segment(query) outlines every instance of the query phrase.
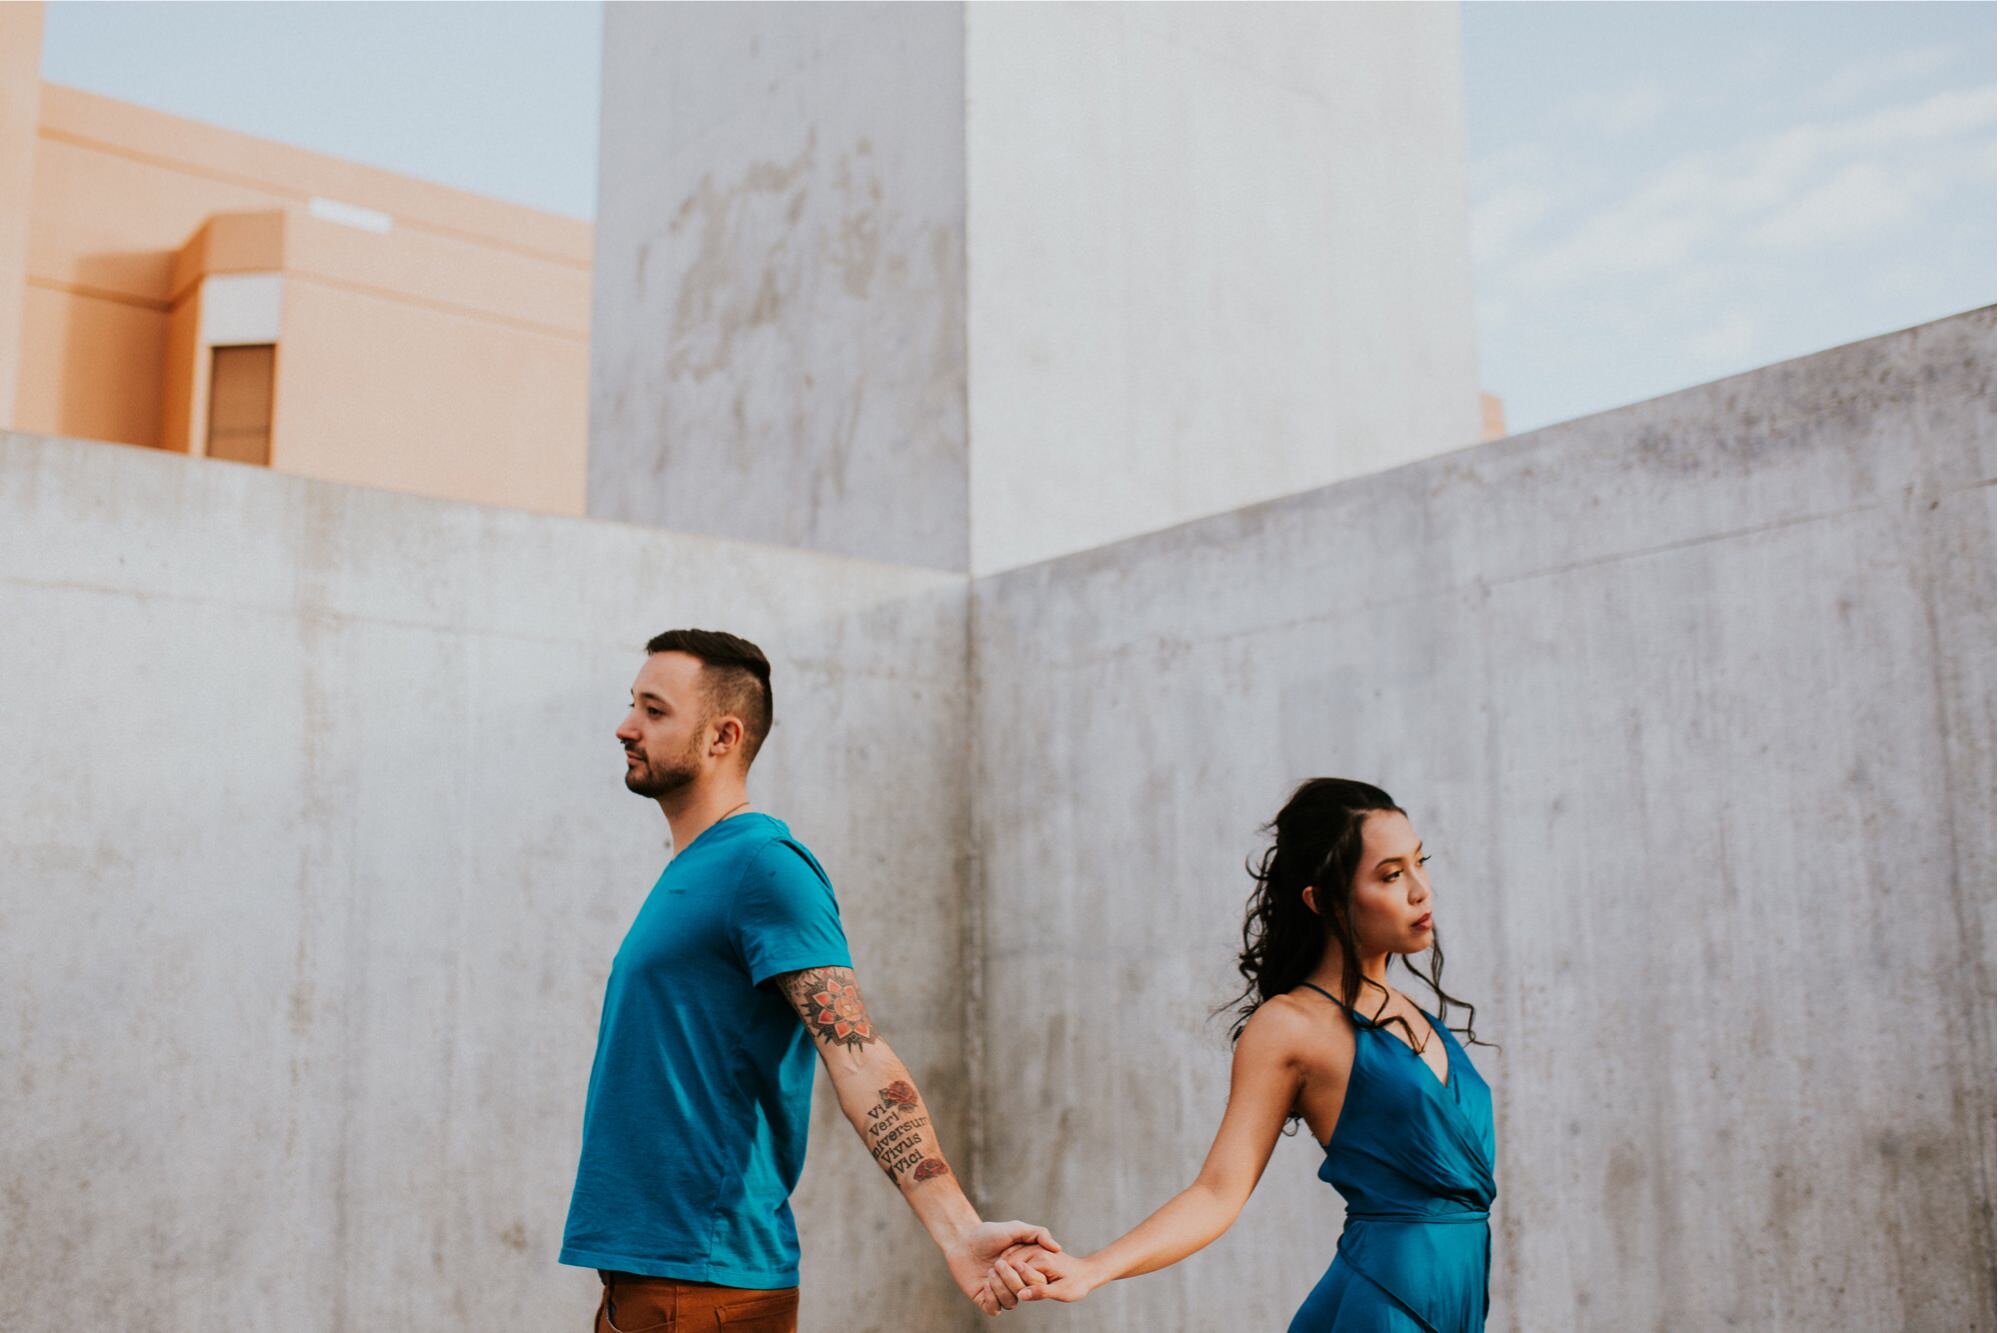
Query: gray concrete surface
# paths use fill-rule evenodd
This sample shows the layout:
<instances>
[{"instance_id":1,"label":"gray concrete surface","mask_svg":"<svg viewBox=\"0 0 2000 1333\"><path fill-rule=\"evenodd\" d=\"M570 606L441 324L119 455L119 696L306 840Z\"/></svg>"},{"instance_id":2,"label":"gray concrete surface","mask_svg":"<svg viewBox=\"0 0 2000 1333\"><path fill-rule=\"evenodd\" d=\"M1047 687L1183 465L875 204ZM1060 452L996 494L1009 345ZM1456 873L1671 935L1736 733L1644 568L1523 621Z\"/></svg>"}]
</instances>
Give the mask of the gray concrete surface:
<instances>
[{"instance_id":1,"label":"gray concrete surface","mask_svg":"<svg viewBox=\"0 0 2000 1333\"><path fill-rule=\"evenodd\" d=\"M963 79L963 28L958 6L861 4L613 5L606 12L593 320L588 512L593 516L959 571L967 568Z\"/></svg>"},{"instance_id":2,"label":"gray concrete surface","mask_svg":"<svg viewBox=\"0 0 2000 1333\"><path fill-rule=\"evenodd\" d=\"M1080 1248L1105 1243L1192 1179L1224 1106L1227 1027L1207 1012L1228 995L1256 831L1300 779L1327 772L1377 781L1403 802L1431 846L1447 989L1478 1004L1476 1062L1496 1088L1499 1147L1493 1329L1977 1329L1994 1323L1994 334L1991 308L1656 400L975 583L974 640L983 1049L974 1090L985 1147L981 1178ZM1279 1329L1332 1257L1339 1199L1314 1177L1320 1149L1306 1136L1283 1142L1237 1229L1188 1263L1093 1296L1067 1328Z\"/></svg>"},{"instance_id":3,"label":"gray concrete surface","mask_svg":"<svg viewBox=\"0 0 2000 1333\"><path fill-rule=\"evenodd\" d=\"M1223 1001L1257 828L1302 776L1337 771L1386 784L1432 843L1448 988L1475 1003L1500 1116L1494 1329L1968 1328L1994 1320L1993 311L1988 309L1635 406L990 578L428 501L112 446L0 435L0 1051L0 1278L8 1329L269 1327L332 1330L579 1327L594 1279L554 1264L607 960L664 851L656 811L622 791L611 737L644 636L669 623L725 623L766 643L777 658L779 725L758 767L758 801L788 817L833 870L872 998L947 1124L947 1145L991 1213L1046 1220L1075 1248L1110 1240L1192 1177L1222 1107L1227 1065ZM1008 1317L1088 1330L1278 1328L1331 1256L1341 1214L1304 1137L1285 1141L1239 1226L1210 1251L1073 1308ZM823 1098L801 1198L808 1330L972 1328L923 1238Z\"/></svg>"},{"instance_id":4,"label":"gray concrete surface","mask_svg":"<svg viewBox=\"0 0 2000 1333\"><path fill-rule=\"evenodd\" d=\"M1480 438L1458 7L1452 4L969 4L965 55L972 570L980 575L1099 545L1468 445Z\"/></svg>"},{"instance_id":5,"label":"gray concrete surface","mask_svg":"<svg viewBox=\"0 0 2000 1333\"><path fill-rule=\"evenodd\" d=\"M975 573L1006 569L1466 445L1479 437L1457 10L1452 5L616 5L607 10L594 318L588 512L603 517Z\"/></svg>"},{"instance_id":6,"label":"gray concrete surface","mask_svg":"<svg viewBox=\"0 0 2000 1333\"><path fill-rule=\"evenodd\" d=\"M965 591L958 577L615 525L440 503L135 449L0 435L0 1052L0 1324L19 1333L102 1325L127 1330L559 1330L585 1327L596 1302L596 1276L556 1264L604 980L612 954L666 854L658 808L625 792L614 734L647 636L672 624L723 625L765 643L773 655L778 722L754 772L753 795L815 847L834 876L860 970L884 1029L918 1075L962 1171L970 1163L959 982L967 840ZM958 1301L929 1243L831 1103L822 1084L808 1174L797 1199L809 1290L853 1294L855 1273L896 1272L867 1285L865 1319L815 1303L807 1329L950 1327Z\"/></svg>"}]
</instances>

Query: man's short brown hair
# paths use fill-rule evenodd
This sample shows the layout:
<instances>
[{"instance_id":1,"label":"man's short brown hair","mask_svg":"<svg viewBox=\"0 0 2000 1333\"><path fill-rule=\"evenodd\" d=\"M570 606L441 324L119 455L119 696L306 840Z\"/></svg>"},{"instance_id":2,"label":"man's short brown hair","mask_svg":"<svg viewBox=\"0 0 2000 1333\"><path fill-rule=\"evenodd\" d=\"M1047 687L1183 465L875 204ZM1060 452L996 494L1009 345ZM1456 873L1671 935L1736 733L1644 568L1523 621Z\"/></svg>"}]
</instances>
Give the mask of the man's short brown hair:
<instances>
[{"instance_id":1,"label":"man's short brown hair","mask_svg":"<svg viewBox=\"0 0 2000 1333\"><path fill-rule=\"evenodd\" d=\"M754 759L773 723L773 704L769 659L756 644L728 632L697 629L672 629L654 636L646 646L646 653L677 652L697 658L703 663L702 677L711 717L718 713L731 713L741 719L744 729L743 753L746 768Z\"/></svg>"}]
</instances>

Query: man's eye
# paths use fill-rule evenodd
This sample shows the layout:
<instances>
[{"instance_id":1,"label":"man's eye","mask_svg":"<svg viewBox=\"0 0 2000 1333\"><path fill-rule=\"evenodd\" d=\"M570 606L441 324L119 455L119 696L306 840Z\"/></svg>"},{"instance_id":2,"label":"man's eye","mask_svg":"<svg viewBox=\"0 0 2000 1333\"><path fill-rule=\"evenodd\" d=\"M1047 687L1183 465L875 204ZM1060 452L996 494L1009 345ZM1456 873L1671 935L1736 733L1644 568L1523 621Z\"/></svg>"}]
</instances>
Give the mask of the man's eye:
<instances>
[{"instance_id":1,"label":"man's eye","mask_svg":"<svg viewBox=\"0 0 2000 1333\"><path fill-rule=\"evenodd\" d=\"M662 716L661 710L656 709L648 709L647 712L649 716L656 718Z\"/></svg>"}]
</instances>

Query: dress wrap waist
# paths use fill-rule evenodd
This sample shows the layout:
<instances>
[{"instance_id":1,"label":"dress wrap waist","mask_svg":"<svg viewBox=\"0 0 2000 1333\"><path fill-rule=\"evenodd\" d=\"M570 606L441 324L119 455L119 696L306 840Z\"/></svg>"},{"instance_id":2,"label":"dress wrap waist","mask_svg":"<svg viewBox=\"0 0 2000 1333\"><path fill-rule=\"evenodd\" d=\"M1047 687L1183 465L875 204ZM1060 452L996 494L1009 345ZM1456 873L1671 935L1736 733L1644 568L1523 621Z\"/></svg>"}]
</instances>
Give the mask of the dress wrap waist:
<instances>
[{"instance_id":1,"label":"dress wrap waist","mask_svg":"<svg viewBox=\"0 0 2000 1333\"><path fill-rule=\"evenodd\" d=\"M1381 1221L1411 1223L1461 1223L1484 1222L1489 1219L1489 1212L1485 1210L1466 1209L1452 1212L1395 1211L1380 1211L1372 1212L1350 1211L1345 1216L1352 1221Z\"/></svg>"}]
</instances>

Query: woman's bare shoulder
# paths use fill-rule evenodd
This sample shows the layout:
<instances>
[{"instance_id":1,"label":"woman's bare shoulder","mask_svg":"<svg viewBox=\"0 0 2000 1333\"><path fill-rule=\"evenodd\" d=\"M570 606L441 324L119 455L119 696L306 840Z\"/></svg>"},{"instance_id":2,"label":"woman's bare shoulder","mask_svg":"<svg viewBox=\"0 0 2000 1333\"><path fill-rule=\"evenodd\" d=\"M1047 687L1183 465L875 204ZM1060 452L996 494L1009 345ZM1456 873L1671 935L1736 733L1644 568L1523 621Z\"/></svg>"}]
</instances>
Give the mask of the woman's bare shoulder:
<instances>
[{"instance_id":1,"label":"woman's bare shoulder","mask_svg":"<svg viewBox=\"0 0 2000 1333\"><path fill-rule=\"evenodd\" d=\"M1348 1021L1336 1005L1314 991L1302 989L1273 996L1264 1001L1246 1023L1240 1042L1255 1042L1259 1048L1303 1054L1324 1050L1329 1038L1351 1037Z\"/></svg>"}]
</instances>

